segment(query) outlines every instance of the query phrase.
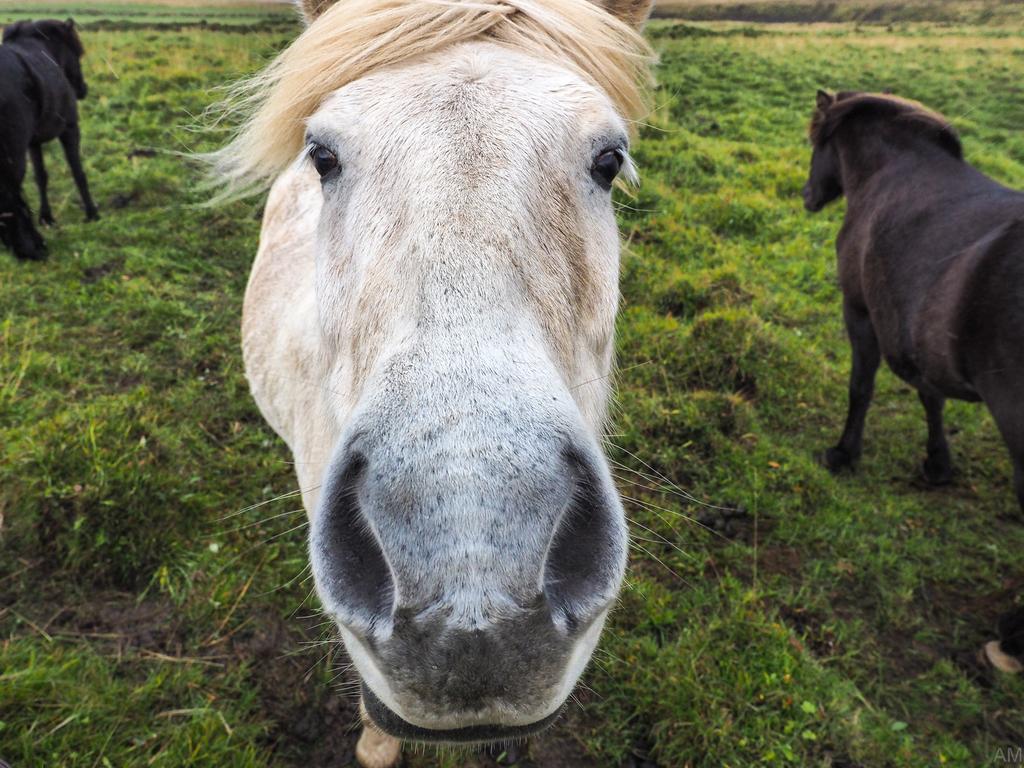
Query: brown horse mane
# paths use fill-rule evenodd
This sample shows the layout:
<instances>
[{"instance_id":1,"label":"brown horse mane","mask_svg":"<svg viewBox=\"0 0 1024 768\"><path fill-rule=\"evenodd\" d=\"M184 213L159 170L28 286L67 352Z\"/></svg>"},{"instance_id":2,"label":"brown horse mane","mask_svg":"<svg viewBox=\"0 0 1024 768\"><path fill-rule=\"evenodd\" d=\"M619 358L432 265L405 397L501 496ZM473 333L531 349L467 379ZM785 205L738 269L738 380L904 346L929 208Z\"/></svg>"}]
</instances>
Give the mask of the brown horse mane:
<instances>
[{"instance_id":1,"label":"brown horse mane","mask_svg":"<svg viewBox=\"0 0 1024 768\"><path fill-rule=\"evenodd\" d=\"M851 92L839 92L829 107L816 109L809 127L809 137L814 147L820 147L843 124L852 118L879 117L913 129L958 159L962 159L962 146L956 131L945 117L914 101L886 94Z\"/></svg>"}]
</instances>

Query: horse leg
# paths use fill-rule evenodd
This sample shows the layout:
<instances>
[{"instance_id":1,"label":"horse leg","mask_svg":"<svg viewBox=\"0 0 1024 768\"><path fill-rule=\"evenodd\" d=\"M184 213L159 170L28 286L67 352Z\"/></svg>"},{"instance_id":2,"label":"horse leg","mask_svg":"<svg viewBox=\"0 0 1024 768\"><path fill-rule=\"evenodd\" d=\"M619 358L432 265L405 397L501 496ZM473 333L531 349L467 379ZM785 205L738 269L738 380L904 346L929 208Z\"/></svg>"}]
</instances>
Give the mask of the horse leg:
<instances>
[{"instance_id":1,"label":"horse leg","mask_svg":"<svg viewBox=\"0 0 1024 768\"><path fill-rule=\"evenodd\" d=\"M1016 423L1005 424L1010 421L1009 414L1002 420L997 416L997 423L1010 449L1014 470L1014 486L1018 502L1022 513L1024 513L1024 419L1019 412L1012 415Z\"/></svg>"},{"instance_id":2,"label":"horse leg","mask_svg":"<svg viewBox=\"0 0 1024 768\"><path fill-rule=\"evenodd\" d=\"M994 371L979 378L976 385L996 424L1008 448L1014 468L1014 488L1022 512L1024 512L1024 410L1020 405L1024 397L1024 381L1018 372L1024 369L1024 362L1020 364L1006 364L1005 371L1013 375L1003 375L1003 370Z\"/></svg>"},{"instance_id":3,"label":"horse leg","mask_svg":"<svg viewBox=\"0 0 1024 768\"><path fill-rule=\"evenodd\" d=\"M364 724L362 732L356 746L356 757L359 764L362 768L396 768L401 761L401 741L380 731L370 718L361 699L360 710Z\"/></svg>"},{"instance_id":4,"label":"horse leg","mask_svg":"<svg viewBox=\"0 0 1024 768\"><path fill-rule=\"evenodd\" d=\"M1015 459L1015 488L1019 504L1023 513L1024 511L1024 455Z\"/></svg>"},{"instance_id":5,"label":"horse leg","mask_svg":"<svg viewBox=\"0 0 1024 768\"><path fill-rule=\"evenodd\" d=\"M50 225L54 222L47 195L48 175L44 164L41 144L30 144L29 153L32 161L36 183L38 188L41 201L39 219L41 223Z\"/></svg>"},{"instance_id":6,"label":"horse leg","mask_svg":"<svg viewBox=\"0 0 1024 768\"><path fill-rule=\"evenodd\" d=\"M85 210L87 221L96 221L99 217L98 211L91 197L84 171L81 164L80 151L80 133L79 128L77 124L71 126L59 137Z\"/></svg>"},{"instance_id":7,"label":"horse leg","mask_svg":"<svg viewBox=\"0 0 1024 768\"><path fill-rule=\"evenodd\" d=\"M1018 411L1016 415L1016 429L1011 434L1013 427L1001 428L1011 451L1011 456L1014 467L1014 485L1016 494L1022 513L1024 513L1024 421Z\"/></svg>"},{"instance_id":8,"label":"horse leg","mask_svg":"<svg viewBox=\"0 0 1024 768\"><path fill-rule=\"evenodd\" d=\"M869 316L866 311L856 307L844 300L844 318L851 345L852 363L849 385L849 402L848 413L844 430L837 445L827 450L824 457L825 466L833 472L852 466L860 456L865 418L873 396L874 382L881 357L877 338Z\"/></svg>"},{"instance_id":9,"label":"horse leg","mask_svg":"<svg viewBox=\"0 0 1024 768\"><path fill-rule=\"evenodd\" d=\"M47 254L45 242L35 227L30 209L22 197L19 190L15 199L15 209L10 213L12 233L10 239L10 244L16 257L21 260L42 260L46 258Z\"/></svg>"},{"instance_id":10,"label":"horse leg","mask_svg":"<svg viewBox=\"0 0 1024 768\"><path fill-rule=\"evenodd\" d=\"M0 180L0 241L11 249L17 258L23 260L40 260L46 257L46 249L44 240L35 228L30 210L21 193L21 186L25 173L25 155L23 150L15 154L7 168L7 172Z\"/></svg>"},{"instance_id":11,"label":"horse leg","mask_svg":"<svg viewBox=\"0 0 1024 768\"><path fill-rule=\"evenodd\" d=\"M918 395L925 409L928 428L927 449L927 457L922 466L922 471L927 482L933 485L945 485L950 483L952 479L952 462L943 424L943 412L945 400L942 396L919 390Z\"/></svg>"}]
</instances>

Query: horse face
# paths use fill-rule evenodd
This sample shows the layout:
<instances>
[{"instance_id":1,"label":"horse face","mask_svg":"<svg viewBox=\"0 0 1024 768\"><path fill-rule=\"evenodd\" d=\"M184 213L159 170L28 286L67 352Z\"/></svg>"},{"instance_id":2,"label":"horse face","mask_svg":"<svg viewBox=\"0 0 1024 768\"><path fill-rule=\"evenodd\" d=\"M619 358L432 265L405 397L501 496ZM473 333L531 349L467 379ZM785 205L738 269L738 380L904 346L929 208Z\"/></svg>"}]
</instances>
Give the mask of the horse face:
<instances>
[{"instance_id":1,"label":"horse face","mask_svg":"<svg viewBox=\"0 0 1024 768\"><path fill-rule=\"evenodd\" d=\"M68 51L63 57L62 67L66 77L71 84L76 96L80 100L86 98L88 89L83 76L79 57Z\"/></svg>"},{"instance_id":2,"label":"horse face","mask_svg":"<svg viewBox=\"0 0 1024 768\"><path fill-rule=\"evenodd\" d=\"M325 475L311 526L311 556L317 588L325 609L335 617L364 686L364 700L374 721L396 736L426 740L486 740L518 736L542 726L557 713L589 658L623 577L628 543L623 511L599 443L611 373L619 246L609 187L617 172L631 174L625 127L606 97L571 71L490 43L475 42L358 80L337 91L308 122L309 162L320 176L322 198L317 235L317 300L322 341L332 372L326 382L341 435Z\"/></svg>"},{"instance_id":3,"label":"horse face","mask_svg":"<svg viewBox=\"0 0 1024 768\"><path fill-rule=\"evenodd\" d=\"M88 91L81 68L81 57L84 51L72 19L68 19L63 25L63 36L65 40L65 45L61 47L59 55L59 62L76 95L79 100L84 99Z\"/></svg>"},{"instance_id":4,"label":"horse face","mask_svg":"<svg viewBox=\"0 0 1024 768\"><path fill-rule=\"evenodd\" d=\"M818 212L826 205L839 197L843 194L838 156L834 146L831 142L826 140L821 146L814 146L809 177L802 190L805 208L811 212Z\"/></svg>"}]
</instances>

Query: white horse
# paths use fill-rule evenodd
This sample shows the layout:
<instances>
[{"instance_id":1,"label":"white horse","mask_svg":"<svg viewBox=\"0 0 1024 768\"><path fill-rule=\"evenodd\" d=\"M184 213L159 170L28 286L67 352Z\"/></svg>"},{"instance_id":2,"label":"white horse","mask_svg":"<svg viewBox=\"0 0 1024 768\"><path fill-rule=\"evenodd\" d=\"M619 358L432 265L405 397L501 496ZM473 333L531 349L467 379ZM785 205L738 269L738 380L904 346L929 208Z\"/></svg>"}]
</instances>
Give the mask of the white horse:
<instances>
[{"instance_id":1,"label":"white horse","mask_svg":"<svg viewBox=\"0 0 1024 768\"><path fill-rule=\"evenodd\" d=\"M240 96L250 115L233 142L214 155L217 172L234 190L278 176L270 192L244 306L243 349L251 390L265 418L292 449L310 526L310 555L319 599L335 621L361 681L365 728L356 755L367 768L393 766L400 758L400 741L480 742L523 737L553 722L589 659L621 584L628 553L624 513L600 445L612 374L619 248L610 190L617 175L631 176L628 122L643 116L652 54L639 32L653 0L340 0L301 0L308 27Z\"/></svg>"}]
</instances>

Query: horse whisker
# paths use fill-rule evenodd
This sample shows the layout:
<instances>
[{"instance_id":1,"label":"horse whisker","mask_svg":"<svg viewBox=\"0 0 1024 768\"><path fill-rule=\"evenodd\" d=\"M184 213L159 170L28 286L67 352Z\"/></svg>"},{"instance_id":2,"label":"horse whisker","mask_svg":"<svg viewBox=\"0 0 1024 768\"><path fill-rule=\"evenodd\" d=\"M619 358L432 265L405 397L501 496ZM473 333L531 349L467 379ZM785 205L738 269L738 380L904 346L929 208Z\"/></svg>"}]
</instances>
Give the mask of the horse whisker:
<instances>
[{"instance_id":1,"label":"horse whisker","mask_svg":"<svg viewBox=\"0 0 1024 768\"><path fill-rule=\"evenodd\" d=\"M641 545L635 542L631 542L630 546L638 549L646 554L653 559L689 588L694 590L694 586L687 580L670 567L654 554Z\"/></svg>"},{"instance_id":2,"label":"horse whisker","mask_svg":"<svg viewBox=\"0 0 1024 768\"><path fill-rule=\"evenodd\" d=\"M632 524L637 526L649 532L658 538L654 543L663 543L668 545L674 549L680 554L690 559L695 562L701 562L697 557L687 552L677 545L668 539L652 529L628 517L626 519Z\"/></svg>"},{"instance_id":3,"label":"horse whisker","mask_svg":"<svg viewBox=\"0 0 1024 768\"><path fill-rule=\"evenodd\" d=\"M685 491L636 455L623 447L608 443L623 451L645 467L658 479L668 487L671 491L696 504L721 511L736 511L735 508L715 505L698 499ZM641 473L618 462L614 462L619 466L630 471L633 471L647 479L651 478L646 476Z\"/></svg>"},{"instance_id":4,"label":"horse whisker","mask_svg":"<svg viewBox=\"0 0 1024 768\"><path fill-rule=\"evenodd\" d=\"M302 489L296 489L267 500L253 504L223 517L218 520L223 521L245 513L255 509L277 501L293 497L302 493ZM309 490L317 490L320 486L319 484L310 488Z\"/></svg>"},{"instance_id":5,"label":"horse whisker","mask_svg":"<svg viewBox=\"0 0 1024 768\"><path fill-rule=\"evenodd\" d=\"M695 519L673 510L656 505L648 501L623 495L622 498L633 503L638 504L652 512L658 510L681 517L714 535L724 540L728 539L720 532Z\"/></svg>"},{"instance_id":6,"label":"horse whisker","mask_svg":"<svg viewBox=\"0 0 1024 768\"><path fill-rule=\"evenodd\" d=\"M255 527L273 520L292 515L305 511L304 508L298 508L281 513L230 529L219 531L219 535L226 535L238 532Z\"/></svg>"}]
</instances>

